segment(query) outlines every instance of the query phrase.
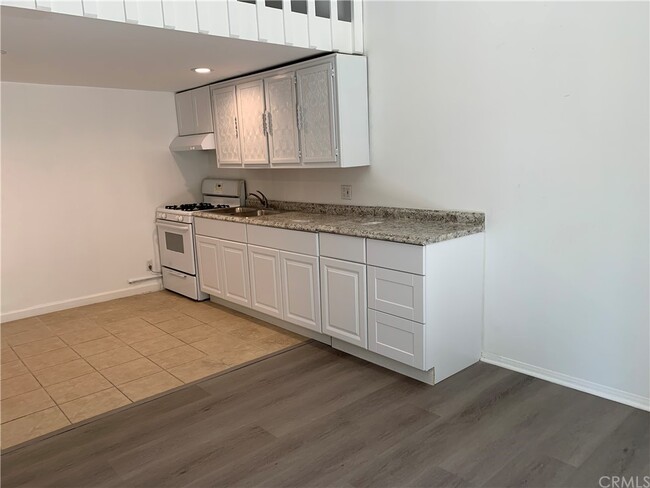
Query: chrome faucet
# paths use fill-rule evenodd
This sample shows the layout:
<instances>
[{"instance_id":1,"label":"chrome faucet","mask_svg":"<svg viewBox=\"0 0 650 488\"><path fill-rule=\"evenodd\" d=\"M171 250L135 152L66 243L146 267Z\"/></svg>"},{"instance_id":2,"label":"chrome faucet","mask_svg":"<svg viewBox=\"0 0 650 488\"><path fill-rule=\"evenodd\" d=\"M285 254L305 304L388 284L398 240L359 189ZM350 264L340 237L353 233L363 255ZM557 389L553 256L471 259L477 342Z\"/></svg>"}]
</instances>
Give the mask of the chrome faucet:
<instances>
[{"instance_id":1,"label":"chrome faucet","mask_svg":"<svg viewBox=\"0 0 650 488\"><path fill-rule=\"evenodd\" d=\"M260 191L255 191L257 192L249 193L248 196L250 197L254 197L258 199L261 203L264 209L265 208L270 208L270 206L268 198Z\"/></svg>"}]
</instances>

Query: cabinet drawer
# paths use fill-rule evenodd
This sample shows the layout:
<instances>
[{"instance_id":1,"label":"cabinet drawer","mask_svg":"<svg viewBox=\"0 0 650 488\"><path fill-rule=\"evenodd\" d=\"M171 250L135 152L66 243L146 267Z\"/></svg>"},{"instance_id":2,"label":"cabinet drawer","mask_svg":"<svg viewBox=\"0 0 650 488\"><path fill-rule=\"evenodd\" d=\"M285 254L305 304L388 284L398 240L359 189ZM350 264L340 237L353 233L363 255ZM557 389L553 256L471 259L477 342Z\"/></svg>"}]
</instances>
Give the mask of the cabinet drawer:
<instances>
[{"instance_id":1,"label":"cabinet drawer","mask_svg":"<svg viewBox=\"0 0 650 488\"><path fill-rule=\"evenodd\" d=\"M198 297L199 293L197 282L193 276L166 268L162 267L162 274L163 282L165 288L180 294L190 297Z\"/></svg>"},{"instance_id":2,"label":"cabinet drawer","mask_svg":"<svg viewBox=\"0 0 650 488\"><path fill-rule=\"evenodd\" d=\"M424 325L377 311L368 309L368 349L378 354L419 369L424 369Z\"/></svg>"},{"instance_id":3,"label":"cabinet drawer","mask_svg":"<svg viewBox=\"0 0 650 488\"><path fill-rule=\"evenodd\" d=\"M216 238L245 243L247 241L246 234L246 224L234 222L202 218L195 218L195 233L199 235L203 235Z\"/></svg>"},{"instance_id":4,"label":"cabinet drawer","mask_svg":"<svg viewBox=\"0 0 650 488\"><path fill-rule=\"evenodd\" d=\"M318 235L315 233L282 229L255 225L248 225L247 234L249 243L256 245L314 256L318 256Z\"/></svg>"},{"instance_id":5,"label":"cabinet drawer","mask_svg":"<svg viewBox=\"0 0 650 488\"><path fill-rule=\"evenodd\" d=\"M320 255L323 256L361 263L366 263L366 253L365 238L325 233L319 233L320 249Z\"/></svg>"},{"instance_id":6,"label":"cabinet drawer","mask_svg":"<svg viewBox=\"0 0 650 488\"><path fill-rule=\"evenodd\" d=\"M421 323L425 323L424 288L424 276L370 266L368 266L368 306L373 309L384 312Z\"/></svg>"},{"instance_id":7,"label":"cabinet drawer","mask_svg":"<svg viewBox=\"0 0 650 488\"><path fill-rule=\"evenodd\" d=\"M367 264L421 275L425 275L425 246L414 245L377 240L367 239Z\"/></svg>"}]
</instances>

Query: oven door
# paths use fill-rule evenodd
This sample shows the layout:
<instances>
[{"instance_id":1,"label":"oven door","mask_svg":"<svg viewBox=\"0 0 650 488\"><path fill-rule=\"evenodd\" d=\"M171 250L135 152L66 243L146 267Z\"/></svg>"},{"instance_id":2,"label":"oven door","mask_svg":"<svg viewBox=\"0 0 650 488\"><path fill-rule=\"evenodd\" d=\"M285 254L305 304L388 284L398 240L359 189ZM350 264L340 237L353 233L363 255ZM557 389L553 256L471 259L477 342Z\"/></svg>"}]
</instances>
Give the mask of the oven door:
<instances>
[{"instance_id":1,"label":"oven door","mask_svg":"<svg viewBox=\"0 0 650 488\"><path fill-rule=\"evenodd\" d=\"M174 223L158 220L157 227L160 251L161 265L187 274L196 275L192 225L190 224Z\"/></svg>"}]
</instances>

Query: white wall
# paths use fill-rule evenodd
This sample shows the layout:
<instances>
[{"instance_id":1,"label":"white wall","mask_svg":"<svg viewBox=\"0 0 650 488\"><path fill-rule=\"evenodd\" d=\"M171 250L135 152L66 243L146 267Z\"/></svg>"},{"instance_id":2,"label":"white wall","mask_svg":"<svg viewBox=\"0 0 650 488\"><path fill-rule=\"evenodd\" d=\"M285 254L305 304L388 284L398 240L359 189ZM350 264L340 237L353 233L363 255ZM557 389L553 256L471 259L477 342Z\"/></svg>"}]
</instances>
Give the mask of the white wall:
<instances>
[{"instance_id":1,"label":"white wall","mask_svg":"<svg viewBox=\"0 0 650 488\"><path fill-rule=\"evenodd\" d=\"M244 174L250 190L262 189L270 198L340 203L340 183L352 183L353 203L484 210L487 215L484 349L488 358L502 362L634 403L647 403L649 383L649 310L648 33L648 3L637 2L502 2L370 2L365 2L365 32L368 57L371 119L371 167L351 170L270 171L220 171L221 176Z\"/></svg>"},{"instance_id":2,"label":"white wall","mask_svg":"<svg viewBox=\"0 0 650 488\"><path fill-rule=\"evenodd\" d=\"M128 279L147 275L146 262L154 256L153 240L155 208L169 201L195 199L200 193L200 182L208 170L206 159L189 155L177 163L167 147L177 133L173 95L169 93L9 83L2 83L1 171L2 183L2 313L4 319L19 317L13 312L63 301L75 300L92 295L134 291L135 287L127 284Z\"/></svg>"}]
</instances>

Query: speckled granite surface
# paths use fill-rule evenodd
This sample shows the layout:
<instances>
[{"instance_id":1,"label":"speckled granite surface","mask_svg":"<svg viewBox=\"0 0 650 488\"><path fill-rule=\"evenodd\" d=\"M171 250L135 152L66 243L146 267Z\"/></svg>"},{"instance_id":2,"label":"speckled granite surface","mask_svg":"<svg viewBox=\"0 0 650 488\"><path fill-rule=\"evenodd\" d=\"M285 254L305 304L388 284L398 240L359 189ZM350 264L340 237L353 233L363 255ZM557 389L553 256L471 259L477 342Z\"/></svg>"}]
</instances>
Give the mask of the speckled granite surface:
<instances>
[{"instance_id":1,"label":"speckled granite surface","mask_svg":"<svg viewBox=\"0 0 650 488\"><path fill-rule=\"evenodd\" d=\"M194 215L199 217L310 232L324 232L419 245L425 245L474 234L484 231L484 214L475 212L446 211L384 207L313 204L291 202L271 201L271 208L283 210L281 214L253 217L242 217L230 215L223 215L216 212L200 212ZM249 206L259 207L259 202L249 201Z\"/></svg>"}]
</instances>

